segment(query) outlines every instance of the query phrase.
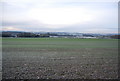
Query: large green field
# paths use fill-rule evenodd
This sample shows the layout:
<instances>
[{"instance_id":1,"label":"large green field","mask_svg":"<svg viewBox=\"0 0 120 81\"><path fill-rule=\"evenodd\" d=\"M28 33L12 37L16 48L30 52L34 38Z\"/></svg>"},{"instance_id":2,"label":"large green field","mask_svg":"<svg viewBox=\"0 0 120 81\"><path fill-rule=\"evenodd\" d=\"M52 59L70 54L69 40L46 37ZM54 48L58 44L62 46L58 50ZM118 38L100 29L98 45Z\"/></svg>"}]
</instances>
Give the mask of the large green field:
<instances>
[{"instance_id":1,"label":"large green field","mask_svg":"<svg viewBox=\"0 0 120 81\"><path fill-rule=\"evenodd\" d=\"M69 38L3 38L2 41L2 48L3 54L2 52L3 70L3 79L51 79L79 79L77 78L84 79L99 79L118 78L118 40L116 39L87 39Z\"/></svg>"}]
</instances>

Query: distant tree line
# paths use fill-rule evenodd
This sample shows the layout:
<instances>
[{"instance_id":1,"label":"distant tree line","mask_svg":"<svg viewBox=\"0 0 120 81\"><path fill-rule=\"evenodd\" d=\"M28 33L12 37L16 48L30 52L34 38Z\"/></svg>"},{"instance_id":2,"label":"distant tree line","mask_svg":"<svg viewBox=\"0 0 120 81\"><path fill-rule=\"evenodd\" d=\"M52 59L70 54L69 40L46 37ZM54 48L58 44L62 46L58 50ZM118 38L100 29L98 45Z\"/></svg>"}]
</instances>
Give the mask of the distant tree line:
<instances>
[{"instance_id":1,"label":"distant tree line","mask_svg":"<svg viewBox=\"0 0 120 81\"><path fill-rule=\"evenodd\" d=\"M2 32L1 34L0 32L0 37L34 37L32 38L40 37L40 38L53 36L57 36L60 37L58 36L67 37L65 36L70 37L74 37L74 35L65 34L61 35L56 33L51 33L47 32L49 33L44 33L38 34L30 32ZM102 36L102 38L106 38L106 37L114 39L120 39L120 35L113 35L109 36ZM87 34L83 34L83 36L88 37L94 37L94 36ZM100 35L100 37L101 37L101 36Z\"/></svg>"},{"instance_id":2,"label":"distant tree line","mask_svg":"<svg viewBox=\"0 0 120 81\"><path fill-rule=\"evenodd\" d=\"M120 39L120 35L112 35L111 38L116 39Z\"/></svg>"},{"instance_id":3,"label":"distant tree line","mask_svg":"<svg viewBox=\"0 0 120 81\"><path fill-rule=\"evenodd\" d=\"M1 36L4 37L12 37L12 35L11 34L7 32L3 32Z\"/></svg>"},{"instance_id":4,"label":"distant tree line","mask_svg":"<svg viewBox=\"0 0 120 81\"><path fill-rule=\"evenodd\" d=\"M71 35L60 35L53 33L49 33L41 34L37 34L29 32L18 32L20 33L12 32L2 32L2 37L44 37L57 36L73 36Z\"/></svg>"},{"instance_id":5,"label":"distant tree line","mask_svg":"<svg viewBox=\"0 0 120 81\"><path fill-rule=\"evenodd\" d=\"M42 34L38 35L33 33L26 32L20 33L13 33L7 32L3 32L2 35L2 37L49 37L49 35L47 34Z\"/></svg>"}]
</instances>

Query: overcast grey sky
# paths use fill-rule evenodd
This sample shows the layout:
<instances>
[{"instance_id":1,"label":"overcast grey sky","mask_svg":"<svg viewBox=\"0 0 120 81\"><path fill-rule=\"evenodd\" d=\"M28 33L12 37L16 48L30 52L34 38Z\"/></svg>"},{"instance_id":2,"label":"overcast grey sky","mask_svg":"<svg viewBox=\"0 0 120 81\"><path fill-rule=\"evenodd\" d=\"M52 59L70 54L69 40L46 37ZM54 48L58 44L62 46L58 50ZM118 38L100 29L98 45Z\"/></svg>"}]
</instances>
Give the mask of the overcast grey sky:
<instances>
[{"instance_id":1,"label":"overcast grey sky","mask_svg":"<svg viewBox=\"0 0 120 81\"><path fill-rule=\"evenodd\" d=\"M72 32L91 33L117 33L118 31L118 1L120 0L2 0L1 3L2 9L2 13L1 12L0 15L2 14L2 20L0 22L2 22L2 30L11 31L45 31L64 32Z\"/></svg>"}]
</instances>

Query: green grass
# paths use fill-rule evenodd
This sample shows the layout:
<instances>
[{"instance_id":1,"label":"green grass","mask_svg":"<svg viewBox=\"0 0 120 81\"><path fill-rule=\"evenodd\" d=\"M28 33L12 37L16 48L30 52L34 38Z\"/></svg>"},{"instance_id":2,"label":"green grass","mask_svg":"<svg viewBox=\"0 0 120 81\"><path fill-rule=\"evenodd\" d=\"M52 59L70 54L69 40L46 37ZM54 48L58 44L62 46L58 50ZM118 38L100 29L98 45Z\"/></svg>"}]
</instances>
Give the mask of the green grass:
<instances>
[{"instance_id":1,"label":"green grass","mask_svg":"<svg viewBox=\"0 0 120 81\"><path fill-rule=\"evenodd\" d=\"M113 39L79 39L75 38L77 39L73 39L67 38L69 39L65 38L10 38L12 39L8 38L3 38L3 47L16 47L14 48L19 47L30 47L28 48L33 47L31 48L36 47L45 48L49 47L47 48L73 48L71 49L78 48L117 48L118 43L117 41L119 40Z\"/></svg>"}]
</instances>

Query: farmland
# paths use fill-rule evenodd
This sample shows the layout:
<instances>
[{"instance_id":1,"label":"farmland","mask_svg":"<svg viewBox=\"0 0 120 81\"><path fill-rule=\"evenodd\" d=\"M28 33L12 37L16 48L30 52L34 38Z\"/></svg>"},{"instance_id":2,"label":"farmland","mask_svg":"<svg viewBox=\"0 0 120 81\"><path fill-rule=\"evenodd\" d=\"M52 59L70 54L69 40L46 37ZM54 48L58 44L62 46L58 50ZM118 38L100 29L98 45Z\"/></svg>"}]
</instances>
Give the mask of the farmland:
<instances>
[{"instance_id":1,"label":"farmland","mask_svg":"<svg viewBox=\"0 0 120 81\"><path fill-rule=\"evenodd\" d=\"M3 38L2 41L2 64L3 79L107 79L111 78L113 79L118 78L118 40L116 39L87 39L69 38Z\"/></svg>"}]
</instances>

